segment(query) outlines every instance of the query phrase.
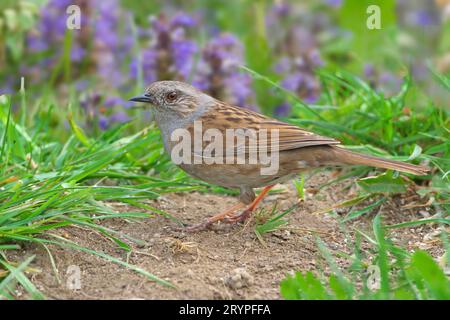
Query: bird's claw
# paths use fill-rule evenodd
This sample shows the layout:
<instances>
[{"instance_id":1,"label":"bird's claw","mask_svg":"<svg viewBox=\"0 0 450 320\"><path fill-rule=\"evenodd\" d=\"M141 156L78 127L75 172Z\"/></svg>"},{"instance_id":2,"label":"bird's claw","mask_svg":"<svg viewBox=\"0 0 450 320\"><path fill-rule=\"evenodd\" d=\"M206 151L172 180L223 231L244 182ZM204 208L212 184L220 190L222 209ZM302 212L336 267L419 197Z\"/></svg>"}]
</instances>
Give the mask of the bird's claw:
<instances>
[{"instance_id":1,"label":"bird's claw","mask_svg":"<svg viewBox=\"0 0 450 320\"><path fill-rule=\"evenodd\" d=\"M246 220L250 217L252 211L250 210L244 210L242 213L238 214L236 214L225 217L223 221L228 224L233 224L245 221Z\"/></svg>"},{"instance_id":2,"label":"bird's claw","mask_svg":"<svg viewBox=\"0 0 450 320\"><path fill-rule=\"evenodd\" d=\"M242 213L238 214L228 215L224 217L220 220L211 219L211 218L201 223L192 225L185 225L182 227L176 228L177 231L191 232L195 232L202 231L209 229L215 222L223 222L227 224L233 224L245 221L250 216L252 211L250 210L244 210Z\"/></svg>"},{"instance_id":3,"label":"bird's claw","mask_svg":"<svg viewBox=\"0 0 450 320\"><path fill-rule=\"evenodd\" d=\"M194 232L203 231L209 228L213 223L207 220L207 221L201 223L190 225L184 225L183 227L179 227L174 230L178 231L187 232L191 233Z\"/></svg>"}]
</instances>

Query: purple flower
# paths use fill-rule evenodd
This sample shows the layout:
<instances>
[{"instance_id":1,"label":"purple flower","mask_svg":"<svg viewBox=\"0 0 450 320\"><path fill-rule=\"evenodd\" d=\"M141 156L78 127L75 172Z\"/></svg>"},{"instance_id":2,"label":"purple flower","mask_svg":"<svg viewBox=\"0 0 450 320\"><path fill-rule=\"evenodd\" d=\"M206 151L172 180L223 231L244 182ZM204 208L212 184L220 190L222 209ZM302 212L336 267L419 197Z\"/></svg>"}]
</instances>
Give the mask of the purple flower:
<instances>
[{"instance_id":1,"label":"purple flower","mask_svg":"<svg viewBox=\"0 0 450 320\"><path fill-rule=\"evenodd\" d=\"M286 57L282 57L275 66L274 70L275 70L276 73L282 74L287 73L290 71L291 67L291 61L290 59Z\"/></svg>"},{"instance_id":2,"label":"purple flower","mask_svg":"<svg viewBox=\"0 0 450 320\"><path fill-rule=\"evenodd\" d=\"M380 74L380 75L378 79L378 89L383 92L389 95L394 94L399 91L401 86L402 80L389 71L385 71Z\"/></svg>"},{"instance_id":3,"label":"purple flower","mask_svg":"<svg viewBox=\"0 0 450 320\"><path fill-rule=\"evenodd\" d=\"M285 102L275 108L274 113L277 116L281 117L285 117L289 115L291 111L291 106L289 103Z\"/></svg>"},{"instance_id":4,"label":"purple flower","mask_svg":"<svg viewBox=\"0 0 450 320\"><path fill-rule=\"evenodd\" d=\"M104 130L108 129L108 128L110 124L109 119L105 116L101 115L100 117L99 115L98 124L100 129Z\"/></svg>"},{"instance_id":5,"label":"purple flower","mask_svg":"<svg viewBox=\"0 0 450 320\"><path fill-rule=\"evenodd\" d=\"M23 65L24 67L21 71L21 73L28 77L33 82L37 82L42 80L49 76L50 72L50 67L54 65L59 58L62 52L62 42L67 29L66 24L67 15L65 11L67 7L71 4L71 0L49 0L46 5L42 7L40 14L41 16L36 27L27 34L26 37L27 50L31 53L41 52L45 50L50 50L52 55L47 58L36 63L32 66ZM74 55L75 60L80 55Z\"/></svg>"},{"instance_id":6,"label":"purple flower","mask_svg":"<svg viewBox=\"0 0 450 320\"><path fill-rule=\"evenodd\" d=\"M303 84L304 80L304 76L300 73L293 73L295 74L290 74L285 77L281 82L281 86L287 90L294 92L296 92L299 87Z\"/></svg>"},{"instance_id":7,"label":"purple flower","mask_svg":"<svg viewBox=\"0 0 450 320\"><path fill-rule=\"evenodd\" d=\"M419 10L415 12L414 17L414 23L420 26L426 27L431 25L436 24L436 19L429 11L425 10Z\"/></svg>"},{"instance_id":8,"label":"purple flower","mask_svg":"<svg viewBox=\"0 0 450 320\"><path fill-rule=\"evenodd\" d=\"M66 10L67 7L72 4L73 1L69 0L51 0L47 5L57 9L62 10Z\"/></svg>"},{"instance_id":9,"label":"purple flower","mask_svg":"<svg viewBox=\"0 0 450 320\"><path fill-rule=\"evenodd\" d=\"M90 16L89 25L94 29L94 50L97 57L96 61L98 74L102 77L105 82L113 87L122 87L127 79L120 71L118 67L121 61L130 53L133 46L133 37L130 36L131 22L129 14L121 14L121 9L117 0L108 0L106 1L98 1L92 2L92 8L96 15ZM121 36L119 22L122 17L125 23L124 27L128 33Z\"/></svg>"},{"instance_id":10,"label":"purple flower","mask_svg":"<svg viewBox=\"0 0 450 320\"><path fill-rule=\"evenodd\" d=\"M29 34L26 39L27 47L31 52L40 52L48 49L48 43L41 37L37 34Z\"/></svg>"},{"instance_id":11,"label":"purple flower","mask_svg":"<svg viewBox=\"0 0 450 320\"><path fill-rule=\"evenodd\" d=\"M212 39L210 43L210 45L220 47L231 50L234 49L231 47L236 47L237 51L242 49L242 45L236 36L230 33L223 33L217 37Z\"/></svg>"},{"instance_id":12,"label":"purple flower","mask_svg":"<svg viewBox=\"0 0 450 320\"><path fill-rule=\"evenodd\" d=\"M423 80L427 79L427 76L429 72L428 69L425 64L424 64L420 62L415 62L417 63L412 64L411 71L412 75L415 79L420 81Z\"/></svg>"},{"instance_id":13,"label":"purple flower","mask_svg":"<svg viewBox=\"0 0 450 320\"><path fill-rule=\"evenodd\" d=\"M298 27L294 27L287 30L286 36L279 45L279 49L283 54L275 65L274 71L282 77L280 84L283 88L292 92L308 103L316 102L319 96L320 84L314 72L315 68L320 67L324 65L320 52L317 47L313 32Z\"/></svg>"},{"instance_id":14,"label":"purple flower","mask_svg":"<svg viewBox=\"0 0 450 320\"><path fill-rule=\"evenodd\" d=\"M310 104L316 103L318 101L319 97L317 93L313 91L310 91L303 99L305 103Z\"/></svg>"},{"instance_id":15,"label":"purple flower","mask_svg":"<svg viewBox=\"0 0 450 320\"><path fill-rule=\"evenodd\" d=\"M134 105L134 103L123 99L123 98L115 96L107 96L103 102L103 105L107 108L112 108L117 106L121 107L128 108Z\"/></svg>"},{"instance_id":16,"label":"purple flower","mask_svg":"<svg viewBox=\"0 0 450 320\"><path fill-rule=\"evenodd\" d=\"M309 61L314 65L312 66L323 66L324 64L324 62L321 57L319 50L315 48L316 49L311 50L308 54Z\"/></svg>"},{"instance_id":17,"label":"purple flower","mask_svg":"<svg viewBox=\"0 0 450 320\"><path fill-rule=\"evenodd\" d=\"M0 89L0 95L8 94L12 94L14 92L11 86L6 86L1 88Z\"/></svg>"},{"instance_id":18,"label":"purple flower","mask_svg":"<svg viewBox=\"0 0 450 320\"><path fill-rule=\"evenodd\" d=\"M377 70L373 64L368 63L364 65L363 75L369 82L370 86L374 88L377 92L381 92L388 96L392 95L396 93L401 89L402 79L393 73L389 71Z\"/></svg>"},{"instance_id":19,"label":"purple flower","mask_svg":"<svg viewBox=\"0 0 450 320\"><path fill-rule=\"evenodd\" d=\"M85 79L81 79L83 80L79 80L75 83L75 87L77 91L83 91L87 89L89 85L89 81Z\"/></svg>"},{"instance_id":20,"label":"purple flower","mask_svg":"<svg viewBox=\"0 0 450 320\"><path fill-rule=\"evenodd\" d=\"M41 16L39 30L43 38L48 41L62 40L67 29L66 24L67 17L66 10L67 7L73 3L69 0L51 0L41 9Z\"/></svg>"},{"instance_id":21,"label":"purple flower","mask_svg":"<svg viewBox=\"0 0 450 320\"><path fill-rule=\"evenodd\" d=\"M280 83L282 87L296 94L301 98L307 103L313 103L317 101L319 94L320 84L313 71L314 63L307 57L310 60L307 62L301 57L297 57L291 63L291 67ZM321 61L317 60L316 63L320 63ZM275 69L280 71L280 68Z\"/></svg>"},{"instance_id":22,"label":"purple flower","mask_svg":"<svg viewBox=\"0 0 450 320\"><path fill-rule=\"evenodd\" d=\"M63 52L64 38L67 29L66 25L67 15L66 10L69 5L76 4L82 8L81 29L72 31L72 45L70 53L70 58L73 64L73 77L85 75L87 70L79 68L85 65L94 66L89 68L89 71L93 70L109 87L121 87L127 79L122 75L118 66L131 51L134 37L130 37L131 23L130 19L126 19L119 25L119 20L123 18L129 18L129 14L122 14L118 0L93 1L77 0L49 0L40 13L41 17L36 28L29 32L27 36L27 50L32 53L46 50L49 54L46 58L23 70L25 75L33 81L41 81L50 77L53 68L58 62ZM87 42L91 37L93 45L89 47ZM123 35L123 27L126 33ZM90 62L85 64L81 62Z\"/></svg>"},{"instance_id":23,"label":"purple flower","mask_svg":"<svg viewBox=\"0 0 450 320\"><path fill-rule=\"evenodd\" d=\"M129 76L133 79L137 79L138 77L138 71L140 67L138 64L138 60L136 58L132 58L132 59L129 65Z\"/></svg>"},{"instance_id":24,"label":"purple flower","mask_svg":"<svg viewBox=\"0 0 450 320\"><path fill-rule=\"evenodd\" d=\"M191 16L185 13L181 12L180 12L174 16L171 20L170 24L173 26L178 27L192 27L196 25L197 23L195 19Z\"/></svg>"},{"instance_id":25,"label":"purple flower","mask_svg":"<svg viewBox=\"0 0 450 320\"><path fill-rule=\"evenodd\" d=\"M192 70L192 66L194 54L198 52L198 48L196 44L192 41L188 40L180 40L176 41L173 41L171 46L172 48L173 59L175 64L175 66L184 79L188 79L189 75Z\"/></svg>"},{"instance_id":26,"label":"purple flower","mask_svg":"<svg viewBox=\"0 0 450 320\"><path fill-rule=\"evenodd\" d=\"M15 81L14 77L10 76L6 76L6 79L2 79L3 83L1 88L0 86L0 95L5 94L10 94L14 93L14 79Z\"/></svg>"},{"instance_id":27,"label":"purple flower","mask_svg":"<svg viewBox=\"0 0 450 320\"><path fill-rule=\"evenodd\" d=\"M273 5L272 10L274 13L280 17L287 17L291 9L291 7L288 2L280 1L282 2L278 2Z\"/></svg>"},{"instance_id":28,"label":"purple flower","mask_svg":"<svg viewBox=\"0 0 450 320\"><path fill-rule=\"evenodd\" d=\"M76 45L71 48L70 57L72 62L78 62L82 60L86 53L85 49L84 49L78 45Z\"/></svg>"},{"instance_id":29,"label":"purple flower","mask_svg":"<svg viewBox=\"0 0 450 320\"><path fill-rule=\"evenodd\" d=\"M247 104L247 98L251 97L252 93L251 82L251 78L248 74L236 73L232 74L226 79L224 79L224 83L232 97L230 101L239 106L244 106L248 107Z\"/></svg>"},{"instance_id":30,"label":"purple flower","mask_svg":"<svg viewBox=\"0 0 450 320\"><path fill-rule=\"evenodd\" d=\"M189 39L186 34L188 29L196 24L196 21L189 15L182 13L178 13L172 19L168 19L162 14L157 17L150 17L151 28L148 32L140 31L140 33L143 37L148 38L148 46L142 51L142 66L138 66L138 59L131 60L130 71L131 78L137 78L139 68L142 68L145 82L152 82L156 80L187 80L192 72L194 55L198 52L198 48L195 42Z\"/></svg>"},{"instance_id":31,"label":"purple flower","mask_svg":"<svg viewBox=\"0 0 450 320\"><path fill-rule=\"evenodd\" d=\"M102 57L97 63L97 74L102 78L103 78L106 83L114 87L120 87L124 83L124 79L120 71L117 67L117 62L115 58L114 53L110 51L106 51L102 53Z\"/></svg>"},{"instance_id":32,"label":"purple flower","mask_svg":"<svg viewBox=\"0 0 450 320\"><path fill-rule=\"evenodd\" d=\"M292 8L290 4L284 1L278 1L270 8L271 9L267 12L265 21L268 28L271 28L276 25L278 21L285 20L287 19L284 19L290 16L288 15L292 12Z\"/></svg>"},{"instance_id":33,"label":"purple flower","mask_svg":"<svg viewBox=\"0 0 450 320\"><path fill-rule=\"evenodd\" d=\"M124 123L130 121L131 119L125 112L121 111L117 112L112 115L111 114L110 120L111 122L120 123Z\"/></svg>"},{"instance_id":34,"label":"purple flower","mask_svg":"<svg viewBox=\"0 0 450 320\"><path fill-rule=\"evenodd\" d=\"M364 70L363 72L366 77L370 78L374 77L375 74L375 70L373 64L368 63L364 65Z\"/></svg>"},{"instance_id":35,"label":"purple flower","mask_svg":"<svg viewBox=\"0 0 450 320\"><path fill-rule=\"evenodd\" d=\"M142 65L144 80L148 83L152 82L157 80L157 65L158 53L156 49L152 48L147 48L142 54ZM139 67L137 60L133 60L132 63L132 72L137 75L137 71Z\"/></svg>"},{"instance_id":36,"label":"purple flower","mask_svg":"<svg viewBox=\"0 0 450 320\"><path fill-rule=\"evenodd\" d=\"M111 31L111 26L106 23L98 22L95 31L95 38L97 42L97 46L102 44L108 48L116 48L118 45L118 37L116 33Z\"/></svg>"},{"instance_id":37,"label":"purple flower","mask_svg":"<svg viewBox=\"0 0 450 320\"><path fill-rule=\"evenodd\" d=\"M386 72L381 73L380 78L380 82L385 83L392 83L396 81L398 79L390 72L384 71Z\"/></svg>"},{"instance_id":38,"label":"purple flower","mask_svg":"<svg viewBox=\"0 0 450 320\"><path fill-rule=\"evenodd\" d=\"M206 79L200 78L198 76L192 81L192 85L202 91L206 91L205 92L209 91L210 87L210 85L208 81Z\"/></svg>"},{"instance_id":39,"label":"purple flower","mask_svg":"<svg viewBox=\"0 0 450 320\"><path fill-rule=\"evenodd\" d=\"M244 64L243 44L234 35L227 33L218 35L210 40L204 47L200 61L198 63L193 81L193 85L215 97L236 105L249 107L254 105L250 102L254 98L251 86L252 78L247 74L240 72L239 66Z\"/></svg>"},{"instance_id":40,"label":"purple flower","mask_svg":"<svg viewBox=\"0 0 450 320\"><path fill-rule=\"evenodd\" d=\"M133 104L117 96L109 96L103 97L98 94L89 94L84 94L80 102L80 105L85 112L85 115L87 126L91 128L98 126L100 129L105 130L109 128L112 123L122 123L130 121L131 119L122 108L127 108Z\"/></svg>"},{"instance_id":41,"label":"purple flower","mask_svg":"<svg viewBox=\"0 0 450 320\"><path fill-rule=\"evenodd\" d=\"M168 23L165 15L162 14L158 17L154 16L150 16L149 19L149 21L153 30L152 30L155 34L162 33L166 33L170 31L170 27L169 23Z\"/></svg>"},{"instance_id":42,"label":"purple flower","mask_svg":"<svg viewBox=\"0 0 450 320\"><path fill-rule=\"evenodd\" d=\"M108 108L111 108L115 106L120 105L123 103L123 99L122 99L119 97L112 96L107 96L103 102L103 105Z\"/></svg>"},{"instance_id":43,"label":"purple flower","mask_svg":"<svg viewBox=\"0 0 450 320\"><path fill-rule=\"evenodd\" d=\"M325 0L325 2L326 4L335 8L339 8L342 4L342 0Z\"/></svg>"},{"instance_id":44,"label":"purple flower","mask_svg":"<svg viewBox=\"0 0 450 320\"><path fill-rule=\"evenodd\" d=\"M117 31L119 13L119 9L118 4L116 0L109 0L105 1L99 1L93 2L95 10L97 14L95 18L90 24L95 28L94 35L95 40L97 43L97 45L102 44L110 49L114 49L118 47L119 41Z\"/></svg>"}]
</instances>

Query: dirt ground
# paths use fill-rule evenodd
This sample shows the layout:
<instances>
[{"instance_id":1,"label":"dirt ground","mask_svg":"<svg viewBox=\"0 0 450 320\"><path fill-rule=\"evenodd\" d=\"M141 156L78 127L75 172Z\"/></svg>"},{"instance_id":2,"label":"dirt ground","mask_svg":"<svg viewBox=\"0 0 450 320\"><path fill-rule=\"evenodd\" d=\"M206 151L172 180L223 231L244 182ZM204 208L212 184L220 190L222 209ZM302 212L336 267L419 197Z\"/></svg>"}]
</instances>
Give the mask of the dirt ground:
<instances>
[{"instance_id":1,"label":"dirt ground","mask_svg":"<svg viewBox=\"0 0 450 320\"><path fill-rule=\"evenodd\" d=\"M351 254L350 242L355 227L372 235L371 224L375 211L346 224L348 235L341 229L335 215L321 212L335 204L355 196L356 186L344 189L352 181L347 181L316 193L314 188L330 179L330 173L322 173L308 180L307 185L309 192L306 201L299 203L298 207L286 216L290 223L285 228L264 235L264 244L257 239L254 232L254 219L247 225L227 226L223 225L215 230L196 233L185 233L175 230L176 224L160 216L132 221L123 219L104 220L101 224L124 234L143 240L145 244L137 245L125 240L133 249L130 254L118 248L116 244L95 231L78 227L67 227L52 231L82 245L127 261L175 284L177 289L168 288L149 280L133 271L93 255L55 246L48 246L55 260L57 271L62 281L58 283L48 254L42 246L27 244L19 250L9 252L9 260L18 261L35 253L36 257L31 265L36 271L29 273L32 282L50 299L280 299L279 282L289 273L296 271L318 270L324 267L323 259L316 245L315 239L318 235L327 245L332 252L343 251ZM208 216L235 204L237 200L232 197L192 192L193 193L168 194L163 198L149 203L168 212L187 223L200 222ZM437 226L426 225L413 228L396 229L389 234L394 240L409 249L423 248L439 258L443 253L442 244L439 239ZM402 196L395 196L381 207L384 223L391 224L423 218L433 214L429 207L403 208L407 204L422 201L412 191ZM261 206L270 209L277 203L279 210L288 208L297 202L296 194L291 183L277 187L280 192L269 195ZM80 289L69 288L74 265L80 272ZM120 211L124 212L137 209L118 204L110 204ZM337 214L345 215L349 208L338 210ZM19 288L17 293L22 298L28 298ZM343 267L346 261L337 259ZM364 242L362 247L370 245Z\"/></svg>"}]
</instances>

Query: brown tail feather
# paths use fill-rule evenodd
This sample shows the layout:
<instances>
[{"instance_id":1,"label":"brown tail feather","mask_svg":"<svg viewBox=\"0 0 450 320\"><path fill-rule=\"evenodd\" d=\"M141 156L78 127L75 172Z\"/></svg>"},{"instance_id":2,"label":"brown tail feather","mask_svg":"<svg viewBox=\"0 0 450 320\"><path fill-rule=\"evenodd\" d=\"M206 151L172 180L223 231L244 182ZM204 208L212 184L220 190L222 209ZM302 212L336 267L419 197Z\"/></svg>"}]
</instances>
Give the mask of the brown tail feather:
<instances>
[{"instance_id":1,"label":"brown tail feather","mask_svg":"<svg viewBox=\"0 0 450 320\"><path fill-rule=\"evenodd\" d=\"M415 165L399 161L385 159L378 157L357 153L338 147L331 147L335 150L336 156L340 162L347 164L364 165L382 168L395 170L409 173L417 175L426 175L430 168L423 166Z\"/></svg>"}]
</instances>

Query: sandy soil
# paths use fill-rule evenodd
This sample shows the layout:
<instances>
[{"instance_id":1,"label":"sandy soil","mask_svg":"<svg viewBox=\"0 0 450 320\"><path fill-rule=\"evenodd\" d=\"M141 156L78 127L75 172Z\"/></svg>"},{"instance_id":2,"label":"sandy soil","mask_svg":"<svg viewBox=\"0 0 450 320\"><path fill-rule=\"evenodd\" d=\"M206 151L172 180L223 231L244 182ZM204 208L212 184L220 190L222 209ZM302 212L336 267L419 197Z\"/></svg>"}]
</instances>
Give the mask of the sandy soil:
<instances>
[{"instance_id":1,"label":"sandy soil","mask_svg":"<svg viewBox=\"0 0 450 320\"><path fill-rule=\"evenodd\" d=\"M9 260L18 261L35 253L36 257L31 266L37 271L29 273L33 282L49 299L280 299L279 282L287 274L295 271L318 270L326 267L314 240L318 235L328 246L332 252L343 251L351 254L351 240L355 227L372 235L371 227L372 217L378 212L372 212L346 224L347 234L340 227L335 214L345 215L349 209L339 209L333 214L320 212L337 203L355 196L357 187L345 188L351 181L317 192L316 186L330 179L331 172L315 176L307 182L308 192L306 202L301 202L296 209L286 216L290 223L285 228L264 235L264 244L258 240L254 232L255 218L246 225L228 226L222 225L214 230L197 233L185 233L175 230L176 224L160 216L132 221L123 219L103 220L102 225L146 242L138 246L126 240L134 249L128 254L109 239L94 231L78 227L62 228L53 232L88 247L127 261L175 284L179 289L166 288L126 268L92 255L55 246L49 246L62 282L58 283L47 252L43 247L35 245L25 245L19 250L9 252ZM234 204L237 200L232 197L194 193L170 194L149 204L162 209L188 223L195 223ZM412 228L397 229L389 234L392 238L409 249L421 248L427 250L437 257L443 254L442 244L439 239L437 226L428 225ZM409 209L401 208L406 204L421 200L412 192L399 196L395 196L380 208L385 222L389 224L419 219L434 213L427 207ZM269 195L261 206L270 209L276 204L279 210L288 208L297 202L294 186L287 184L279 187L280 193ZM79 268L81 289L70 289L70 281L74 265ZM136 209L119 204L110 204L120 211L124 212ZM28 298L19 288L17 294L23 298ZM346 261L338 260L338 264L345 265ZM363 243L363 247L369 247L369 243Z\"/></svg>"}]
</instances>

